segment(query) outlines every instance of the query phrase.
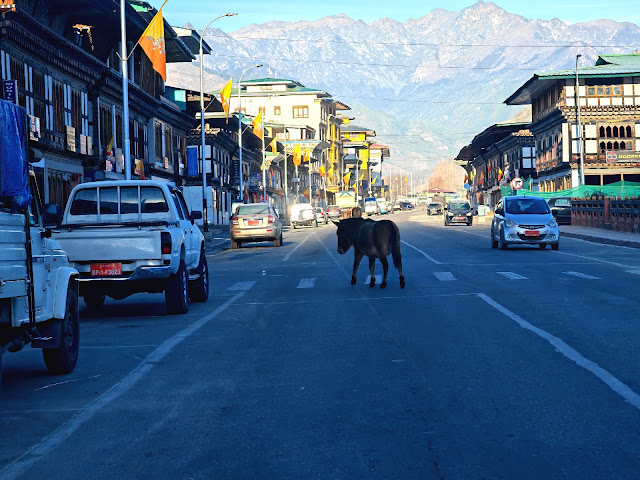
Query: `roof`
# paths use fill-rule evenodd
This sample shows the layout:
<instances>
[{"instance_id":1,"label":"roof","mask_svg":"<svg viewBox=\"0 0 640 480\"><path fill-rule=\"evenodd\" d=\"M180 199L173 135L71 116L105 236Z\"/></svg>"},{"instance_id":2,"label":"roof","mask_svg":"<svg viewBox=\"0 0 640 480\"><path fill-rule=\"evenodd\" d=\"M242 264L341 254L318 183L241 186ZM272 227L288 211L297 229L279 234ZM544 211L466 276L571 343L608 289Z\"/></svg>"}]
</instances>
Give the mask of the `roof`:
<instances>
[{"instance_id":1,"label":"roof","mask_svg":"<svg viewBox=\"0 0 640 480\"><path fill-rule=\"evenodd\" d=\"M471 143L461 149L455 159L456 162L465 164L471 161L476 157L484 150L488 149L492 145L502 140L510 135L514 132L518 132L529 124L525 122L519 122L517 123L504 123L492 125L479 134L475 136Z\"/></svg>"},{"instance_id":2,"label":"roof","mask_svg":"<svg viewBox=\"0 0 640 480\"><path fill-rule=\"evenodd\" d=\"M640 76L640 54L625 54L621 55L600 55L594 66L578 68L578 78L590 78L632 76ZM503 102L509 105L523 105L530 104L534 98L547 89L554 83L559 80L570 79L575 79L576 73L575 69L561 70L536 74L508 98Z\"/></svg>"},{"instance_id":3,"label":"roof","mask_svg":"<svg viewBox=\"0 0 640 480\"><path fill-rule=\"evenodd\" d=\"M173 29L181 40L183 41L194 55L199 55L201 37L196 30L191 29L182 27L175 27L174 25ZM210 46L203 39L202 42L203 54L211 54L212 51Z\"/></svg>"},{"instance_id":4,"label":"roof","mask_svg":"<svg viewBox=\"0 0 640 480\"><path fill-rule=\"evenodd\" d=\"M291 83L301 85L300 83L294 80L290 79L282 79L266 77L264 78L245 80L240 83L243 84L253 84L251 85L260 84L286 84Z\"/></svg>"},{"instance_id":5,"label":"roof","mask_svg":"<svg viewBox=\"0 0 640 480\"><path fill-rule=\"evenodd\" d=\"M375 131L369 128L355 125L351 124L344 124L340 126L341 133L363 133L374 136L376 135Z\"/></svg>"}]
</instances>

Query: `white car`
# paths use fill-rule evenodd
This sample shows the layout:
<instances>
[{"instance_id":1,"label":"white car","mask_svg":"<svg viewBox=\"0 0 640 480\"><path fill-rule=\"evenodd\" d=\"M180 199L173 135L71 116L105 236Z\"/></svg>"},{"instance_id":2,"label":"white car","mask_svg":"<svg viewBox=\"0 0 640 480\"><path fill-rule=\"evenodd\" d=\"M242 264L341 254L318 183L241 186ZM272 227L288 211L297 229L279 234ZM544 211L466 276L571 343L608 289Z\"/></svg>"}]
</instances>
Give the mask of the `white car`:
<instances>
[{"instance_id":1,"label":"white car","mask_svg":"<svg viewBox=\"0 0 640 480\"><path fill-rule=\"evenodd\" d=\"M558 225L545 199L537 197L517 196L509 196L501 199L497 205L491 227L491 248L507 249L508 245L537 245L541 248L545 248L549 244L553 250L558 250L560 237Z\"/></svg>"},{"instance_id":2,"label":"white car","mask_svg":"<svg viewBox=\"0 0 640 480\"><path fill-rule=\"evenodd\" d=\"M293 230L299 226L312 226L317 227L318 223L316 215L313 206L309 204L304 204L296 204L291 207L291 211L290 220Z\"/></svg>"}]
</instances>

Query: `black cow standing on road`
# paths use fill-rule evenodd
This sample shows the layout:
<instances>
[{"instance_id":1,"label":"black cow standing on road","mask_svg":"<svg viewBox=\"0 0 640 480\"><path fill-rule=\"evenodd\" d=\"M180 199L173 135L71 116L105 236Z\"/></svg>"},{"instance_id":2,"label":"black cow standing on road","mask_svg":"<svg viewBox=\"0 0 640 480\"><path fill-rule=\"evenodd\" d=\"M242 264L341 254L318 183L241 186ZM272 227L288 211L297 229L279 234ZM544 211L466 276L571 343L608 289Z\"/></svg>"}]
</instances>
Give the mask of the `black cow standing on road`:
<instances>
[{"instance_id":1,"label":"black cow standing on road","mask_svg":"<svg viewBox=\"0 0 640 480\"><path fill-rule=\"evenodd\" d=\"M387 277L389 265L387 257L391 253L395 268L399 270L400 287L404 288L405 282L402 272L402 266L399 230L395 223L389 220L374 221L369 219L357 218L350 218L337 222L333 222L337 225L338 247L338 253L345 254L352 245L354 249L354 261L351 285L356 285L356 274L363 255L369 256L369 267L371 276L370 287L375 287L375 259L379 259L383 267L383 280L379 288L385 288L387 284Z\"/></svg>"}]
</instances>

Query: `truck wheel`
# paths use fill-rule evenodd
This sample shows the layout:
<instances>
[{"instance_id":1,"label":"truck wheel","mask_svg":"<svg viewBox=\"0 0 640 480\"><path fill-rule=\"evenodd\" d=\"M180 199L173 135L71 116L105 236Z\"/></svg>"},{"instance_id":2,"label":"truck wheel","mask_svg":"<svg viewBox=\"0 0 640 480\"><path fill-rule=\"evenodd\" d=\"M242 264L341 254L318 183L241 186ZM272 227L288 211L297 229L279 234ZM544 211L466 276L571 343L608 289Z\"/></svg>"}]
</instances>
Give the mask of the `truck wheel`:
<instances>
[{"instance_id":1,"label":"truck wheel","mask_svg":"<svg viewBox=\"0 0 640 480\"><path fill-rule=\"evenodd\" d=\"M199 276L199 278L193 282L192 286L190 286L190 297L195 302L203 302L207 301L209 294L209 272L205 252L201 250L200 256L200 260L198 268L196 272Z\"/></svg>"},{"instance_id":2,"label":"truck wheel","mask_svg":"<svg viewBox=\"0 0 640 480\"><path fill-rule=\"evenodd\" d=\"M88 307L92 309L96 309L100 307L104 304L105 300L105 294L101 294L96 292L87 292L83 297L84 302Z\"/></svg>"},{"instance_id":3,"label":"truck wheel","mask_svg":"<svg viewBox=\"0 0 640 480\"><path fill-rule=\"evenodd\" d=\"M190 306L189 289L189 284L187 270L184 261L181 261L178 271L169 280L168 286L165 291L165 300L169 314L183 314L188 312Z\"/></svg>"},{"instance_id":4,"label":"truck wheel","mask_svg":"<svg viewBox=\"0 0 640 480\"><path fill-rule=\"evenodd\" d=\"M50 372L54 374L66 374L73 371L77 362L79 347L79 320L77 295L73 290L69 289L67 295L65 318L61 320L61 330L60 347L53 349L43 348L43 355L45 364Z\"/></svg>"}]
</instances>

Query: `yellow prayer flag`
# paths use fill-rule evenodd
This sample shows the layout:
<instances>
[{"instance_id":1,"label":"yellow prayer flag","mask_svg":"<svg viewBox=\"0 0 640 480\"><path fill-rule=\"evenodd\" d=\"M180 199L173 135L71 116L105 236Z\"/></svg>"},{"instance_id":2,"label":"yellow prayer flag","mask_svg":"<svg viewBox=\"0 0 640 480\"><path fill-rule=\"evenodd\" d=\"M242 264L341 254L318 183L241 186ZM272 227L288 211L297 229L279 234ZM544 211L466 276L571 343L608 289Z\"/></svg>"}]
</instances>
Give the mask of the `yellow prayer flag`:
<instances>
[{"instance_id":1,"label":"yellow prayer flag","mask_svg":"<svg viewBox=\"0 0 640 480\"><path fill-rule=\"evenodd\" d=\"M351 171L349 171L343 178L344 182L347 186L347 187L349 186L349 182L351 174Z\"/></svg>"},{"instance_id":2,"label":"yellow prayer flag","mask_svg":"<svg viewBox=\"0 0 640 480\"><path fill-rule=\"evenodd\" d=\"M321 176L321 177L325 177L325 166L323 165L319 167L319 172Z\"/></svg>"},{"instance_id":3,"label":"yellow prayer flag","mask_svg":"<svg viewBox=\"0 0 640 480\"><path fill-rule=\"evenodd\" d=\"M220 92L220 96L222 105L227 119L229 115L229 102L231 94L232 86L232 77Z\"/></svg>"},{"instance_id":4,"label":"yellow prayer flag","mask_svg":"<svg viewBox=\"0 0 640 480\"><path fill-rule=\"evenodd\" d=\"M360 182L363 181L364 177L364 173L363 171L359 179Z\"/></svg>"},{"instance_id":5,"label":"yellow prayer flag","mask_svg":"<svg viewBox=\"0 0 640 480\"><path fill-rule=\"evenodd\" d=\"M334 177L334 166L332 165L328 171L328 175L331 181L333 181Z\"/></svg>"},{"instance_id":6,"label":"yellow prayer flag","mask_svg":"<svg viewBox=\"0 0 640 480\"><path fill-rule=\"evenodd\" d=\"M367 158L364 158L362 161L361 167L359 168L363 169L367 169L368 167L368 162Z\"/></svg>"},{"instance_id":7,"label":"yellow prayer flag","mask_svg":"<svg viewBox=\"0 0 640 480\"><path fill-rule=\"evenodd\" d=\"M299 166L301 162L301 144L297 144L295 148L293 150L293 162L295 166Z\"/></svg>"},{"instance_id":8,"label":"yellow prayer flag","mask_svg":"<svg viewBox=\"0 0 640 480\"><path fill-rule=\"evenodd\" d=\"M375 185L377 180L377 176L375 176L371 183L373 184L371 185Z\"/></svg>"},{"instance_id":9,"label":"yellow prayer flag","mask_svg":"<svg viewBox=\"0 0 640 480\"><path fill-rule=\"evenodd\" d=\"M310 161L310 156L309 147L307 147L305 151L304 158L305 163L311 162Z\"/></svg>"},{"instance_id":10,"label":"yellow prayer flag","mask_svg":"<svg viewBox=\"0 0 640 480\"><path fill-rule=\"evenodd\" d=\"M275 156L277 153L277 139L275 138L274 137L270 144L271 150L272 148L272 152Z\"/></svg>"},{"instance_id":11,"label":"yellow prayer flag","mask_svg":"<svg viewBox=\"0 0 640 480\"><path fill-rule=\"evenodd\" d=\"M257 116L253 119L252 124L254 133L258 138L263 139L263 135L262 116L262 112L259 112Z\"/></svg>"},{"instance_id":12,"label":"yellow prayer flag","mask_svg":"<svg viewBox=\"0 0 640 480\"><path fill-rule=\"evenodd\" d=\"M153 18L144 31L139 40L140 45L152 63L153 69L157 71L166 83L166 54L164 34L164 23L162 15L162 7Z\"/></svg>"}]
</instances>

